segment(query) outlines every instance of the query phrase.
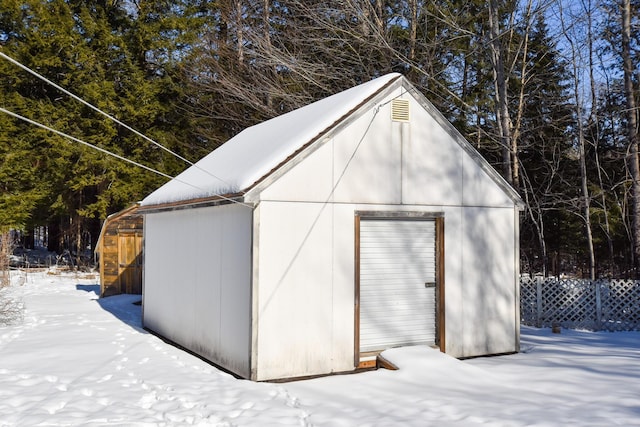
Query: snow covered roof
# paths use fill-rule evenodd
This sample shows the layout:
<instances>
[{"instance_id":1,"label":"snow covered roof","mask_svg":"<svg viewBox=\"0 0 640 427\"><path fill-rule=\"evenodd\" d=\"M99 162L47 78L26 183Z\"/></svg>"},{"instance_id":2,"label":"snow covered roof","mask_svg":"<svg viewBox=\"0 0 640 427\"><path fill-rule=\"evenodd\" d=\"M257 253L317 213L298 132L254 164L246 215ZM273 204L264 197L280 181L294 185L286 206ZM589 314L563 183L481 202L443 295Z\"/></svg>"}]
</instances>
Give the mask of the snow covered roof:
<instances>
[{"instance_id":1,"label":"snow covered roof","mask_svg":"<svg viewBox=\"0 0 640 427\"><path fill-rule=\"evenodd\" d=\"M401 74L391 73L251 127L244 130L177 176L146 197L141 203L142 207L212 198L219 195L236 194L247 190L266 176L304 145L333 126L338 121L396 79L401 78Z\"/></svg>"}]
</instances>

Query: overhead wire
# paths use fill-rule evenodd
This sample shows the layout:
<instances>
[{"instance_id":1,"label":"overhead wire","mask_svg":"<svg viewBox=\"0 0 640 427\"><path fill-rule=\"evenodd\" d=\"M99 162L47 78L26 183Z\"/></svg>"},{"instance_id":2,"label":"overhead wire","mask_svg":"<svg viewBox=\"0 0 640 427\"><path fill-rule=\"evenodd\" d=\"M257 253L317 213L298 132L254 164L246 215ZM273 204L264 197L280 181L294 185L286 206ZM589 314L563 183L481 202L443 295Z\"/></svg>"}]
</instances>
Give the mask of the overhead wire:
<instances>
[{"instance_id":1,"label":"overhead wire","mask_svg":"<svg viewBox=\"0 0 640 427\"><path fill-rule=\"evenodd\" d=\"M156 146L162 149L193 167L222 182L232 187L229 182L202 168L180 155L167 148L121 121L46 78L28 67L24 65L0 51L0 56L13 64L26 71L97 112L106 117ZM201 191L207 191L196 185L159 171L145 165L84 141L23 116L0 107L0 111L13 117L44 129L71 140L99 151L103 153L169 179L176 181ZM244 203L220 193L210 195L237 204L248 206ZM239 194L245 194L241 190Z\"/></svg>"},{"instance_id":2,"label":"overhead wire","mask_svg":"<svg viewBox=\"0 0 640 427\"><path fill-rule=\"evenodd\" d=\"M202 191L203 189L192 184L181 180L177 178L154 169L147 166L97 146L89 143L60 131L13 112L4 108L0 107L0 111L8 115L39 127L63 137L67 138L73 141L89 147L106 154L139 167L167 178L177 181L195 188Z\"/></svg>"},{"instance_id":3,"label":"overhead wire","mask_svg":"<svg viewBox=\"0 0 640 427\"><path fill-rule=\"evenodd\" d=\"M14 59L0 51L0 56L18 67L50 85L88 107L111 120L142 138L195 168L220 181L230 186L231 188L232 185L224 179L217 176L211 172L201 167L182 156L143 134L115 117L107 113L57 84L55 83Z\"/></svg>"},{"instance_id":4,"label":"overhead wire","mask_svg":"<svg viewBox=\"0 0 640 427\"><path fill-rule=\"evenodd\" d=\"M4 108L0 107L0 112L34 125L88 147L144 169L196 189L200 191L205 191L207 190L193 184L151 168L145 165L92 144L57 130L28 118L20 115ZM235 199L234 199L221 194L215 194L211 197L218 197L224 200L247 207L252 207Z\"/></svg>"}]
</instances>

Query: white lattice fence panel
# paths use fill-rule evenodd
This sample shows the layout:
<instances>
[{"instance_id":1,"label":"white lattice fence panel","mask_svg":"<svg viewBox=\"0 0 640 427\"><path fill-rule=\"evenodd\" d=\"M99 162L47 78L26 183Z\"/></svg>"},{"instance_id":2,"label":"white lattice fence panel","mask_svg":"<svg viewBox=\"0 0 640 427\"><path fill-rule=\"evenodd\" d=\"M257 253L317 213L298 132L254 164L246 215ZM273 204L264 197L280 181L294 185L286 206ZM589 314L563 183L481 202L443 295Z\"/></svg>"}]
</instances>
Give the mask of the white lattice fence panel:
<instances>
[{"instance_id":1,"label":"white lattice fence panel","mask_svg":"<svg viewBox=\"0 0 640 427\"><path fill-rule=\"evenodd\" d=\"M621 331L640 330L640 282L629 280L613 280L607 283L603 283L600 290L602 305L602 329L613 331Z\"/></svg>"},{"instance_id":2,"label":"white lattice fence panel","mask_svg":"<svg viewBox=\"0 0 640 427\"><path fill-rule=\"evenodd\" d=\"M579 329L619 331L640 330L640 281L622 280L603 280L593 281L576 279L538 278L521 277L521 320L523 324L541 327L550 327L557 324L566 328Z\"/></svg>"},{"instance_id":3,"label":"white lattice fence panel","mask_svg":"<svg viewBox=\"0 0 640 427\"><path fill-rule=\"evenodd\" d=\"M540 327L550 327L557 323L565 328L616 331L640 331L640 281L628 280L602 280L594 281L574 279L537 278L522 277L520 281L520 308L522 324Z\"/></svg>"},{"instance_id":4,"label":"white lattice fence panel","mask_svg":"<svg viewBox=\"0 0 640 427\"><path fill-rule=\"evenodd\" d=\"M520 283L520 305L521 323L530 326L534 326L541 327L538 323L539 316L538 315L537 292L537 282L535 278L526 277L522 277Z\"/></svg>"},{"instance_id":5,"label":"white lattice fence panel","mask_svg":"<svg viewBox=\"0 0 640 427\"><path fill-rule=\"evenodd\" d=\"M559 324L566 328L577 329L593 329L597 327L596 298L594 290L595 285L586 280L568 279L546 279L542 285L542 322L543 326L551 326L554 324Z\"/></svg>"}]
</instances>

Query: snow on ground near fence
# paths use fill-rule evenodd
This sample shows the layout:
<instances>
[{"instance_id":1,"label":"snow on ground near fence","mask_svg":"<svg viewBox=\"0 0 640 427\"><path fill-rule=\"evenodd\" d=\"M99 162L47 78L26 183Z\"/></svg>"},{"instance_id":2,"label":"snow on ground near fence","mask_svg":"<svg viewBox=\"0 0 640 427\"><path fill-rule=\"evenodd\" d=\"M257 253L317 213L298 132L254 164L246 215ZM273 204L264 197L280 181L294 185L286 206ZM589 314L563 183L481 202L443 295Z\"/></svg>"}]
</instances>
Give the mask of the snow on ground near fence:
<instances>
[{"instance_id":1,"label":"snow on ground near fence","mask_svg":"<svg viewBox=\"0 0 640 427\"><path fill-rule=\"evenodd\" d=\"M549 331L524 327L521 354L461 361L422 346L391 349L383 355L401 368L397 371L384 370L279 384L240 381L195 357L173 347L141 329L139 296L123 295L98 300L97 277L22 272L14 276L14 284L7 294L25 307L23 323L0 327L0 426L175 426L186 425L217 426L398 426L567 426L640 426L640 332L596 333L563 330L559 335Z\"/></svg>"}]
</instances>

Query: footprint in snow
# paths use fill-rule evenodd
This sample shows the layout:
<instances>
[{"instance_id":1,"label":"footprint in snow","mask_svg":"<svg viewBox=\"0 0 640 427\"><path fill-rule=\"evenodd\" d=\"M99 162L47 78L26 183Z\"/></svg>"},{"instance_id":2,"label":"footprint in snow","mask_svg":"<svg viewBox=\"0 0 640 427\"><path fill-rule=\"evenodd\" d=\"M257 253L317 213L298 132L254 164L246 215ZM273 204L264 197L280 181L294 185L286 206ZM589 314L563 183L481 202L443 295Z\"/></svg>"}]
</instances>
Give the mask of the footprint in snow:
<instances>
[{"instance_id":1,"label":"footprint in snow","mask_svg":"<svg viewBox=\"0 0 640 427\"><path fill-rule=\"evenodd\" d=\"M99 381L98 379L97 383L102 383L110 380L113 376L112 374L110 374L103 376Z\"/></svg>"},{"instance_id":2,"label":"footprint in snow","mask_svg":"<svg viewBox=\"0 0 640 427\"><path fill-rule=\"evenodd\" d=\"M155 390L150 393L143 395L139 402L139 406L143 408L144 409L148 409L152 407L154 403L156 403L158 400L157 394Z\"/></svg>"},{"instance_id":3,"label":"footprint in snow","mask_svg":"<svg viewBox=\"0 0 640 427\"><path fill-rule=\"evenodd\" d=\"M66 406L67 402L61 401L57 402L50 403L43 405L43 409L47 411L50 415L52 415L64 408Z\"/></svg>"}]
</instances>

